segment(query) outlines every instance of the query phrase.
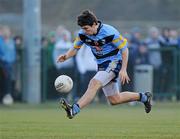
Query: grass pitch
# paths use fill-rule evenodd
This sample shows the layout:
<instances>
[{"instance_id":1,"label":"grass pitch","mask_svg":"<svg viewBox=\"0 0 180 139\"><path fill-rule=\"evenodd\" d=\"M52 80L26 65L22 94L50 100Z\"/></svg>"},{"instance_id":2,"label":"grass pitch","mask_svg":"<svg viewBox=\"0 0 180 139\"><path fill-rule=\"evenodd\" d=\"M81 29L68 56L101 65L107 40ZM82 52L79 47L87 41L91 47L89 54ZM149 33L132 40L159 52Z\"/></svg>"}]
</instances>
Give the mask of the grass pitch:
<instances>
[{"instance_id":1,"label":"grass pitch","mask_svg":"<svg viewBox=\"0 0 180 139\"><path fill-rule=\"evenodd\" d=\"M36 105L16 104L10 107L5 107L0 104L0 139L180 139L180 103L167 103L155 104L151 113L150 114L146 114L142 105L132 106L124 105L112 106L96 104L91 105L87 108L83 109L78 116L71 120L67 119L63 110L58 108L58 104L52 103Z\"/></svg>"}]
</instances>

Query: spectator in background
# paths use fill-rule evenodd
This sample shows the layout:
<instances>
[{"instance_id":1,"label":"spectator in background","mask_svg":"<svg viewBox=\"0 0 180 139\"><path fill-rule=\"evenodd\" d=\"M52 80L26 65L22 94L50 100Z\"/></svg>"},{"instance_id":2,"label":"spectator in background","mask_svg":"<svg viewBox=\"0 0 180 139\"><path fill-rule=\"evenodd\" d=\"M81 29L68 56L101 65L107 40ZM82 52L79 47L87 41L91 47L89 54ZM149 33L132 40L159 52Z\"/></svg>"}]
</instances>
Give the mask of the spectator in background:
<instances>
[{"instance_id":1,"label":"spectator in background","mask_svg":"<svg viewBox=\"0 0 180 139\"><path fill-rule=\"evenodd\" d=\"M153 66L154 70L154 92L158 92L160 90L159 85L160 87L160 82L159 82L161 77L159 76L161 72L160 69L161 71L162 60L161 55L161 51L160 53L159 48L161 48L160 43L160 36L159 31L157 27L151 27L149 30L149 35L147 39L145 41L148 47L149 51L149 61L152 66Z\"/></svg>"},{"instance_id":2,"label":"spectator in background","mask_svg":"<svg viewBox=\"0 0 180 139\"><path fill-rule=\"evenodd\" d=\"M168 79L167 80L168 75L167 77L168 73L167 75L169 68L169 67L172 62L172 55L171 51L167 50L165 51L161 51L162 61L162 73L161 71L162 77L162 84L161 91L163 91L167 90L166 86L168 86L164 84L166 84ZM160 40L160 44L162 48L165 48L170 47L170 29L166 27L167 28L163 28L161 33Z\"/></svg>"},{"instance_id":3,"label":"spectator in background","mask_svg":"<svg viewBox=\"0 0 180 139\"><path fill-rule=\"evenodd\" d=\"M134 27L133 29L132 27L130 39L129 41L130 41L132 46L135 48L137 48L141 42L142 38L142 33L141 28L137 27Z\"/></svg>"},{"instance_id":4,"label":"spectator in background","mask_svg":"<svg viewBox=\"0 0 180 139\"><path fill-rule=\"evenodd\" d=\"M3 103L8 105L13 103L13 99L12 94L13 94L12 89L12 83L15 78L14 71L14 66L16 58L16 51L14 42L11 36L11 32L9 28L10 27L4 26L2 29L2 36L0 44L1 53L0 58L1 63L1 67L3 71L3 96Z\"/></svg>"},{"instance_id":5,"label":"spectator in background","mask_svg":"<svg viewBox=\"0 0 180 139\"><path fill-rule=\"evenodd\" d=\"M168 45L171 49L162 52L163 61L162 72L161 70L162 77L162 81L161 90L164 92L170 92L172 91L174 87L170 84L174 82L173 78L174 76L172 75L176 72L174 72L174 68L173 68L175 63L173 62L174 60L174 55L175 57L174 53L176 50L175 48L179 47L178 46L178 32L174 29L170 29L169 32L169 45Z\"/></svg>"},{"instance_id":6,"label":"spectator in background","mask_svg":"<svg viewBox=\"0 0 180 139\"><path fill-rule=\"evenodd\" d=\"M128 68L128 72L132 78L133 80L133 76L135 61L137 54L139 45L141 44L142 38L142 32L141 28L137 27L133 27L135 28L132 28L131 32L130 36L131 35L129 39L128 38L129 42L129 46L128 44L129 50L129 61ZM131 91L133 91L133 88L131 88Z\"/></svg>"},{"instance_id":7,"label":"spectator in background","mask_svg":"<svg viewBox=\"0 0 180 139\"><path fill-rule=\"evenodd\" d=\"M169 42L171 46L173 46L177 47L178 45L178 34L177 30L173 29L171 29L169 33Z\"/></svg>"},{"instance_id":8,"label":"spectator in background","mask_svg":"<svg viewBox=\"0 0 180 139\"><path fill-rule=\"evenodd\" d=\"M46 52L47 56L47 64L49 65L46 65L50 68L53 68L54 67L53 60L53 51L55 46L56 40L55 31L54 33L53 31L49 33L47 39L47 46L45 48L47 51L46 50L47 54Z\"/></svg>"},{"instance_id":9,"label":"spectator in background","mask_svg":"<svg viewBox=\"0 0 180 139\"><path fill-rule=\"evenodd\" d=\"M3 65L1 57L3 56L2 46L4 42L3 39L3 35L2 37L3 33L3 27L4 26L0 25L0 102L1 102L3 95L3 74L4 76L3 71Z\"/></svg>"},{"instance_id":10,"label":"spectator in background","mask_svg":"<svg viewBox=\"0 0 180 139\"><path fill-rule=\"evenodd\" d=\"M68 67L69 69L69 67L73 67L73 61L72 59L60 64L59 63L58 64L56 60L59 55L65 52L70 48L72 47L71 37L69 35L69 31L64 28L64 30L62 27L58 27L57 30L56 35L56 39L55 46L53 52L53 58L54 64L57 69Z\"/></svg>"},{"instance_id":11,"label":"spectator in background","mask_svg":"<svg viewBox=\"0 0 180 139\"><path fill-rule=\"evenodd\" d=\"M21 49L23 46L23 40L21 36L15 36L14 38L14 42L17 49Z\"/></svg>"},{"instance_id":12,"label":"spectator in background","mask_svg":"<svg viewBox=\"0 0 180 139\"><path fill-rule=\"evenodd\" d=\"M163 47L168 47L169 45L169 40L170 42L169 38L170 34L170 29L168 28L163 28L160 36L160 45Z\"/></svg>"},{"instance_id":13,"label":"spectator in background","mask_svg":"<svg viewBox=\"0 0 180 139\"><path fill-rule=\"evenodd\" d=\"M149 64L149 60L148 51L146 43L142 42L141 44L140 42L140 46L139 44L137 55L135 64L136 63L137 65L144 64Z\"/></svg>"},{"instance_id":14,"label":"spectator in background","mask_svg":"<svg viewBox=\"0 0 180 139\"><path fill-rule=\"evenodd\" d=\"M47 47L48 43L48 41L46 37L44 36L42 36L41 41L41 46L44 47L42 48Z\"/></svg>"},{"instance_id":15,"label":"spectator in background","mask_svg":"<svg viewBox=\"0 0 180 139\"><path fill-rule=\"evenodd\" d=\"M56 42L63 40L64 33L66 35L66 39L70 41L71 41L71 34L64 26L60 25L59 25L56 30Z\"/></svg>"},{"instance_id":16,"label":"spectator in background","mask_svg":"<svg viewBox=\"0 0 180 139\"><path fill-rule=\"evenodd\" d=\"M23 70L22 72L23 68L23 40L21 36L15 36L14 39L15 46L16 50L16 54L15 69L15 82L13 82L14 94L14 99L19 100L21 100L22 96L22 74Z\"/></svg>"},{"instance_id":17,"label":"spectator in background","mask_svg":"<svg viewBox=\"0 0 180 139\"><path fill-rule=\"evenodd\" d=\"M178 42L178 48L180 48L180 33L179 31Z\"/></svg>"},{"instance_id":18,"label":"spectator in background","mask_svg":"<svg viewBox=\"0 0 180 139\"><path fill-rule=\"evenodd\" d=\"M154 27L151 27L149 30L149 36L145 41L145 42L147 45L149 50L152 50L150 51L149 52L149 58L150 64L152 64L155 70L156 69L158 70L160 67L162 63L161 55L162 54L158 51L155 50L161 48L159 38L160 40L160 36L158 28Z\"/></svg>"},{"instance_id":19,"label":"spectator in background","mask_svg":"<svg viewBox=\"0 0 180 139\"><path fill-rule=\"evenodd\" d=\"M58 76L54 73L56 73L56 69L54 65L53 56L54 47L56 42L56 35L54 31L51 31L47 36L47 37L43 44L42 49L42 68L43 66L42 78L44 86L43 91L47 98L52 98L52 94L53 94L57 93L55 91L54 85L53 87L54 82L54 78L55 78ZM47 78L47 74L48 76L50 78ZM50 92L52 93L47 93Z\"/></svg>"},{"instance_id":20,"label":"spectator in background","mask_svg":"<svg viewBox=\"0 0 180 139\"><path fill-rule=\"evenodd\" d=\"M129 56L127 71L130 77L131 77L131 82L130 80L129 84L125 84L121 86L122 91L127 91L125 90L133 91L134 89L134 71L135 61L137 54L137 50L139 46L140 42L141 35L140 30L141 29L136 27L132 29L131 34L125 33L124 35L127 40L128 40Z\"/></svg>"}]
</instances>

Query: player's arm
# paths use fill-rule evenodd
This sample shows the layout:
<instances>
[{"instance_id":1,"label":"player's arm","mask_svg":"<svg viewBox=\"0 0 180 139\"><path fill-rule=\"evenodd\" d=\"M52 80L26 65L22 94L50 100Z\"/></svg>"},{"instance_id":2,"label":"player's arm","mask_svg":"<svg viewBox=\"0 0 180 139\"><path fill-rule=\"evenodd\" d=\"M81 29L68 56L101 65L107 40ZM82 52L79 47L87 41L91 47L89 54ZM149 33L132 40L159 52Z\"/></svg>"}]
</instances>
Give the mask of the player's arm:
<instances>
[{"instance_id":1,"label":"player's arm","mask_svg":"<svg viewBox=\"0 0 180 139\"><path fill-rule=\"evenodd\" d=\"M80 49L83 43L79 38L80 37L77 37L74 42L74 44L73 48L70 48L65 54L61 55L57 58L57 62L63 62L68 59L76 55L78 50L79 49Z\"/></svg>"},{"instance_id":2,"label":"player's arm","mask_svg":"<svg viewBox=\"0 0 180 139\"><path fill-rule=\"evenodd\" d=\"M76 55L77 51L78 50L74 48L70 48L65 54L61 55L57 58L57 62L63 62L68 59Z\"/></svg>"},{"instance_id":3,"label":"player's arm","mask_svg":"<svg viewBox=\"0 0 180 139\"><path fill-rule=\"evenodd\" d=\"M126 81L128 84L130 80L128 76L127 72L128 58L129 52L128 48L125 48L125 50L121 51L122 55L122 66L119 74L120 76L120 78L123 85Z\"/></svg>"},{"instance_id":4,"label":"player's arm","mask_svg":"<svg viewBox=\"0 0 180 139\"><path fill-rule=\"evenodd\" d=\"M121 52L122 54L122 68L120 69L124 70L127 70L128 61L129 51L127 47L125 50Z\"/></svg>"},{"instance_id":5,"label":"player's arm","mask_svg":"<svg viewBox=\"0 0 180 139\"><path fill-rule=\"evenodd\" d=\"M127 73L128 58L129 52L127 46L128 44L127 39L122 36L123 35L117 35L116 33L115 39L114 37L113 44L121 51L122 57L122 65L121 69L119 73L120 79L123 85L126 81L128 84L130 80Z\"/></svg>"}]
</instances>

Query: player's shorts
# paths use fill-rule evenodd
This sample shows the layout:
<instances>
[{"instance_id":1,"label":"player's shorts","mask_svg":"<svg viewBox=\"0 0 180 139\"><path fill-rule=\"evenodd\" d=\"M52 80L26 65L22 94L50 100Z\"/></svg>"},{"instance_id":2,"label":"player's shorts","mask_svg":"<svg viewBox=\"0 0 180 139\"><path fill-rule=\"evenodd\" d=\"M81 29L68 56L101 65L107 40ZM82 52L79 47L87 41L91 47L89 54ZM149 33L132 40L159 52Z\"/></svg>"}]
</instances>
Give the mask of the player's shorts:
<instances>
[{"instance_id":1,"label":"player's shorts","mask_svg":"<svg viewBox=\"0 0 180 139\"><path fill-rule=\"evenodd\" d=\"M121 66L121 61L108 61L103 63L99 65L98 66L98 71L94 77L92 78L99 80L102 84L103 87L102 88L105 95L106 96L111 96L117 94L119 91L119 86L117 81L116 80L118 76Z\"/></svg>"}]
</instances>

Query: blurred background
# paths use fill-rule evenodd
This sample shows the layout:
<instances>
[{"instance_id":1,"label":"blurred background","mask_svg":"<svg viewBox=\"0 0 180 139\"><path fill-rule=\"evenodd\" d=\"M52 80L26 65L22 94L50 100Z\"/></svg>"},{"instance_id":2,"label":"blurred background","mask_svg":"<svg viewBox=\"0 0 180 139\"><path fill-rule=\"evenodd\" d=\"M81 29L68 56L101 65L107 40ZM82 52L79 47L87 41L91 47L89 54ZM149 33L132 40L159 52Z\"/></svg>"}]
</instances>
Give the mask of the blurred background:
<instances>
[{"instance_id":1,"label":"blurred background","mask_svg":"<svg viewBox=\"0 0 180 139\"><path fill-rule=\"evenodd\" d=\"M0 103L7 105L12 104L15 102L24 102L36 104L65 97L71 101L77 100L83 94L87 87L89 80L96 74L96 65L93 56L88 48L84 46L75 57L62 64L55 63L57 56L65 52L73 46L73 41L79 28L76 23L76 17L83 9L90 9L97 15L98 19L117 28L123 36L127 38L129 42L129 57L128 72L131 79L131 83L120 87L122 91L128 90L131 91L151 91L154 95L154 101L180 101L180 7L180 0L125 0L90 0L30 0L0 0ZM73 91L68 94L63 94L57 93L54 87L54 80L61 74L69 75L74 81ZM102 91L100 90L94 101L102 103L106 102Z\"/></svg>"}]
</instances>

